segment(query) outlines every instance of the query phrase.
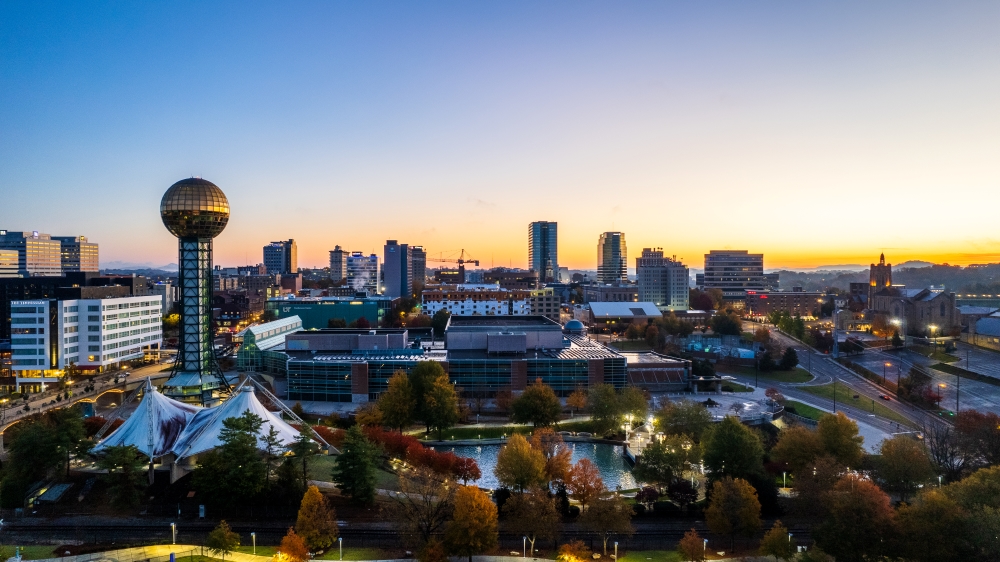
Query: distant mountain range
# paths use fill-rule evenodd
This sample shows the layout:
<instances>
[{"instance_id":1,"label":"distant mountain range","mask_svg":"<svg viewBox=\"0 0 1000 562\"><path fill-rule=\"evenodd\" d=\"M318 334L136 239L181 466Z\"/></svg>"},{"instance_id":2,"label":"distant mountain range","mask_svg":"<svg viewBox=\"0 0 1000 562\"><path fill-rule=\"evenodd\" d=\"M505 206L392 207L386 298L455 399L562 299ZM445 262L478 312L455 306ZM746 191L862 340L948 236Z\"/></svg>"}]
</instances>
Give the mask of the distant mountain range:
<instances>
[{"instance_id":1,"label":"distant mountain range","mask_svg":"<svg viewBox=\"0 0 1000 562\"><path fill-rule=\"evenodd\" d=\"M101 269L130 270L153 270L174 271L178 271L178 266L176 263L172 263L164 265L155 265L150 262L141 263L120 261L101 262Z\"/></svg>"}]
</instances>

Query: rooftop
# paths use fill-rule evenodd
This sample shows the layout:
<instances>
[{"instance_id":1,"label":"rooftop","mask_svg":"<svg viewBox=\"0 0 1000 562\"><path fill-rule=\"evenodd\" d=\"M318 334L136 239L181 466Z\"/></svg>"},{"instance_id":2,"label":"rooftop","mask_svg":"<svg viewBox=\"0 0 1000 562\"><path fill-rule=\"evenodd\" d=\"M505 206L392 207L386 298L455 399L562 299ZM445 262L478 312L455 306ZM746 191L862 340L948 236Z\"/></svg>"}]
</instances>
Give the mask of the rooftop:
<instances>
[{"instance_id":1,"label":"rooftop","mask_svg":"<svg viewBox=\"0 0 1000 562\"><path fill-rule=\"evenodd\" d=\"M556 322L544 316L536 315L514 316L484 316L480 315L472 316L462 316L452 315L449 321L449 329L453 328L472 327L535 327L537 328L554 327L561 330L561 326Z\"/></svg>"},{"instance_id":2,"label":"rooftop","mask_svg":"<svg viewBox=\"0 0 1000 562\"><path fill-rule=\"evenodd\" d=\"M633 317L638 316L659 317L663 315L653 302L590 302L590 306L592 313L595 318L609 317Z\"/></svg>"}]
</instances>

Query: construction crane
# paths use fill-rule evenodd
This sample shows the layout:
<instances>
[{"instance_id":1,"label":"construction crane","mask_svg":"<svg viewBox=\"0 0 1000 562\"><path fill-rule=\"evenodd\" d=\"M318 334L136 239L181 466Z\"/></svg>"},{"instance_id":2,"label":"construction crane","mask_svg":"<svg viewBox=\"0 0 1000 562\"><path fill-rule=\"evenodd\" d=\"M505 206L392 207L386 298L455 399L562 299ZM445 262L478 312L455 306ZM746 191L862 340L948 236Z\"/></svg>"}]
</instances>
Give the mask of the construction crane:
<instances>
[{"instance_id":1,"label":"construction crane","mask_svg":"<svg viewBox=\"0 0 1000 562\"><path fill-rule=\"evenodd\" d=\"M450 263L454 263L458 265L458 269L459 283L465 283L465 264L472 264L479 267L480 262L470 257L466 257L466 253L464 249L460 249L460 254L458 258L427 258L427 262Z\"/></svg>"}]
</instances>

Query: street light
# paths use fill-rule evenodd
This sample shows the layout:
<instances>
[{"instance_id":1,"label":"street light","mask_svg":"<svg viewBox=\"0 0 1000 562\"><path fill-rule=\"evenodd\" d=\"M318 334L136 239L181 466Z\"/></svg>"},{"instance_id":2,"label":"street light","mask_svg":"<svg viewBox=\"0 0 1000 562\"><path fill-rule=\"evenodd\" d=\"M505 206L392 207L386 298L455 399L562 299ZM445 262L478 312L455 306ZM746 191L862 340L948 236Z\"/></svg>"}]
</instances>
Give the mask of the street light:
<instances>
[{"instance_id":1,"label":"street light","mask_svg":"<svg viewBox=\"0 0 1000 562\"><path fill-rule=\"evenodd\" d=\"M705 556L707 549L707 545L708 539L703 539L703 558L705 558Z\"/></svg>"},{"instance_id":2,"label":"street light","mask_svg":"<svg viewBox=\"0 0 1000 562\"><path fill-rule=\"evenodd\" d=\"M883 386L885 386L886 382L886 369L887 367L891 367L891 363L887 362L886 361L883 365Z\"/></svg>"},{"instance_id":3,"label":"street light","mask_svg":"<svg viewBox=\"0 0 1000 562\"><path fill-rule=\"evenodd\" d=\"M172 544L176 544L176 523L171 522L170 527L171 525L172 537Z\"/></svg>"},{"instance_id":4,"label":"street light","mask_svg":"<svg viewBox=\"0 0 1000 562\"><path fill-rule=\"evenodd\" d=\"M256 555L256 534L255 532L251 532L251 536L253 545L253 554Z\"/></svg>"},{"instance_id":5,"label":"street light","mask_svg":"<svg viewBox=\"0 0 1000 562\"><path fill-rule=\"evenodd\" d=\"M342 542L343 538L342 537L338 537L339 555L340 560L343 560L343 555Z\"/></svg>"},{"instance_id":6,"label":"street light","mask_svg":"<svg viewBox=\"0 0 1000 562\"><path fill-rule=\"evenodd\" d=\"M524 536L522 537L523 541L523 548L522 557L525 558L526 558L526 536Z\"/></svg>"},{"instance_id":7,"label":"street light","mask_svg":"<svg viewBox=\"0 0 1000 562\"><path fill-rule=\"evenodd\" d=\"M618 542L615 542L614 545L614 550L615 552L614 557L616 561L618 558Z\"/></svg>"},{"instance_id":8,"label":"street light","mask_svg":"<svg viewBox=\"0 0 1000 562\"><path fill-rule=\"evenodd\" d=\"M789 545L793 535L792 533L788 533L788 539Z\"/></svg>"},{"instance_id":9,"label":"street light","mask_svg":"<svg viewBox=\"0 0 1000 562\"><path fill-rule=\"evenodd\" d=\"M783 488L787 488L787 472L783 472Z\"/></svg>"}]
</instances>

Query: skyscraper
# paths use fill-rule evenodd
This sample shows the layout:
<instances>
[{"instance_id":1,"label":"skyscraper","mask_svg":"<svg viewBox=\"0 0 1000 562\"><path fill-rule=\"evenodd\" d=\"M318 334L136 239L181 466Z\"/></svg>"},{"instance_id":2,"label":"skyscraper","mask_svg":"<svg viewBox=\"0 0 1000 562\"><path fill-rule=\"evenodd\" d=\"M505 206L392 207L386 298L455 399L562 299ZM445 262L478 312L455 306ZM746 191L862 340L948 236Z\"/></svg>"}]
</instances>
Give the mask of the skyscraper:
<instances>
[{"instance_id":1,"label":"skyscraper","mask_svg":"<svg viewBox=\"0 0 1000 562\"><path fill-rule=\"evenodd\" d=\"M53 240L50 235L36 231L28 232L0 230L0 249L14 250L18 252L18 274L23 277L48 276L62 276L61 247L59 240Z\"/></svg>"},{"instance_id":2,"label":"skyscraper","mask_svg":"<svg viewBox=\"0 0 1000 562\"><path fill-rule=\"evenodd\" d=\"M412 260L412 279L413 283L418 283L423 286L426 282L426 263L427 259L426 250L421 246L411 246Z\"/></svg>"},{"instance_id":3,"label":"skyscraper","mask_svg":"<svg viewBox=\"0 0 1000 562\"><path fill-rule=\"evenodd\" d=\"M60 242L61 248L61 264L64 272L76 271L99 272L99 249L97 243L88 242L86 236L55 236L51 238Z\"/></svg>"},{"instance_id":4,"label":"skyscraper","mask_svg":"<svg viewBox=\"0 0 1000 562\"><path fill-rule=\"evenodd\" d=\"M383 294L391 298L407 297L412 294L412 254L408 244L400 244L395 240L387 240L384 246L383 264L382 268L383 274L384 290Z\"/></svg>"},{"instance_id":5,"label":"skyscraper","mask_svg":"<svg viewBox=\"0 0 1000 562\"><path fill-rule=\"evenodd\" d=\"M541 282L559 282L558 245L557 222L538 221L529 224L528 235L529 268L537 272Z\"/></svg>"},{"instance_id":6,"label":"skyscraper","mask_svg":"<svg viewBox=\"0 0 1000 562\"><path fill-rule=\"evenodd\" d=\"M164 386L164 394L181 401L210 405L219 399L218 390L228 386L215 359L212 343L211 319L212 299L212 240L222 232L227 224L230 210L226 196L216 185L200 178L189 178L173 184L162 197L160 210L163 224L179 241L178 284L181 312L181 319L177 358L170 377Z\"/></svg>"},{"instance_id":7,"label":"skyscraper","mask_svg":"<svg viewBox=\"0 0 1000 562\"><path fill-rule=\"evenodd\" d=\"M625 236L622 232L605 232L600 235L597 251L597 282L603 284L609 284L623 282L627 282L627 256Z\"/></svg>"},{"instance_id":8,"label":"skyscraper","mask_svg":"<svg viewBox=\"0 0 1000 562\"><path fill-rule=\"evenodd\" d=\"M714 250L705 255L704 289L716 288L722 290L724 299L735 301L743 301L748 290L761 291L765 288L765 282L763 270L763 254L750 254L746 251L726 250L720 251Z\"/></svg>"},{"instance_id":9,"label":"skyscraper","mask_svg":"<svg viewBox=\"0 0 1000 562\"><path fill-rule=\"evenodd\" d=\"M662 248L644 248L640 257L636 259L636 270L638 285L638 299L642 302L651 302L655 304L662 310L687 310L689 306L689 275L688 268L674 259L665 257Z\"/></svg>"},{"instance_id":10,"label":"skyscraper","mask_svg":"<svg viewBox=\"0 0 1000 562\"><path fill-rule=\"evenodd\" d=\"M369 295L379 294L379 258L375 253L367 256L360 252L353 252L347 258L347 274L348 286L353 287L357 291L367 291Z\"/></svg>"},{"instance_id":11,"label":"skyscraper","mask_svg":"<svg viewBox=\"0 0 1000 562\"><path fill-rule=\"evenodd\" d=\"M286 241L272 242L263 248L264 264L268 274L293 274L298 273L297 256L297 246L294 239L290 239Z\"/></svg>"},{"instance_id":12,"label":"skyscraper","mask_svg":"<svg viewBox=\"0 0 1000 562\"><path fill-rule=\"evenodd\" d=\"M347 278L347 258L350 252L343 250L340 245L336 245L334 250L329 251L330 277L332 281L339 281Z\"/></svg>"}]
</instances>

